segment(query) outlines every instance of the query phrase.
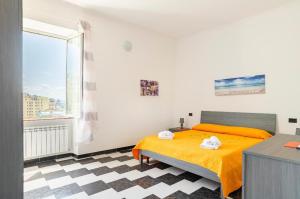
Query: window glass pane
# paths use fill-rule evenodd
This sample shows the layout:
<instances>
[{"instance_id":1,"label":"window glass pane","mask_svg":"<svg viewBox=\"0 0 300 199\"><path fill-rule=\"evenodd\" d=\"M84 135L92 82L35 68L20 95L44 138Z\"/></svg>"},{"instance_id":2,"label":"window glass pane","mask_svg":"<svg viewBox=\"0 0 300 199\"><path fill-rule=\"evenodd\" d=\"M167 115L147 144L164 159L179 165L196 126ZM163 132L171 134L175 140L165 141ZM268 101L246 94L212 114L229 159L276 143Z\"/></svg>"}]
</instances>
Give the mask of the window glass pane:
<instances>
[{"instance_id":1,"label":"window glass pane","mask_svg":"<svg viewBox=\"0 0 300 199\"><path fill-rule=\"evenodd\" d=\"M67 114L76 117L80 117L80 112L82 92L82 57L83 51L82 53L83 39L83 34L82 34L67 41Z\"/></svg>"},{"instance_id":2,"label":"window glass pane","mask_svg":"<svg viewBox=\"0 0 300 199\"><path fill-rule=\"evenodd\" d=\"M27 32L23 32L23 90L24 94L23 101L23 111L24 119L32 119L55 118L65 116L66 110L66 47L67 43L66 40L46 36Z\"/></svg>"}]
</instances>

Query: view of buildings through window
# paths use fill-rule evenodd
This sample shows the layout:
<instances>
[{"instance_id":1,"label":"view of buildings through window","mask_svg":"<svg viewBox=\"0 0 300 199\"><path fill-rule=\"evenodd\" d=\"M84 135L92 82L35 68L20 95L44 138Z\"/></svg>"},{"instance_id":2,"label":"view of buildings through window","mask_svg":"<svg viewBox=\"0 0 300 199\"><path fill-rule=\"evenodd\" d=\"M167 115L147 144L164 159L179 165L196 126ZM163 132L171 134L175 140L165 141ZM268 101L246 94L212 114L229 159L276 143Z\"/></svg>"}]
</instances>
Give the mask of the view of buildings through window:
<instances>
[{"instance_id":1,"label":"view of buildings through window","mask_svg":"<svg viewBox=\"0 0 300 199\"><path fill-rule=\"evenodd\" d=\"M33 33L23 32L23 115L24 119L34 119L51 118L64 117L66 114L66 58L67 41L66 40Z\"/></svg>"}]
</instances>

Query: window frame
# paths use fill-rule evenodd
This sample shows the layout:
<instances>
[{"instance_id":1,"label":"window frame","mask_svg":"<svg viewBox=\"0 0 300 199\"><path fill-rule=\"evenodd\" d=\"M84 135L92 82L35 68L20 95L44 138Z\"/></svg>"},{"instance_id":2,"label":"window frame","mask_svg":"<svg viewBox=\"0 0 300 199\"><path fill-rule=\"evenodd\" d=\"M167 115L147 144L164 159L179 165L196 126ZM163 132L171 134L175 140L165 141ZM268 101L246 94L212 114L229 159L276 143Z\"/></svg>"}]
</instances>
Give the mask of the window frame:
<instances>
[{"instance_id":1,"label":"window frame","mask_svg":"<svg viewBox=\"0 0 300 199\"><path fill-rule=\"evenodd\" d=\"M65 115L56 117L50 118L52 117L46 118L48 117L42 118L37 118L23 119L24 122L39 121L61 120L68 119L73 119L76 117L73 115L68 115L67 112L67 105L68 101L67 96L67 67L68 62L67 58L68 48L68 40L72 39L78 36L82 35L82 44L81 42L82 48L81 56L80 71L81 82L80 91L81 95L80 96L80 109L82 109L83 91L83 80L84 82L83 74L84 54L84 33L79 33L78 31L78 34L67 37L42 31L32 29L23 27L22 33L23 32L25 32L42 36L63 40L67 43L65 48L66 54L65 69L66 71L65 82L66 87L65 92L65 107L64 114ZM23 94L23 89L22 92Z\"/></svg>"},{"instance_id":2,"label":"window frame","mask_svg":"<svg viewBox=\"0 0 300 199\"><path fill-rule=\"evenodd\" d=\"M82 33L78 32L78 34L70 36L67 40L66 51L66 56L68 52L68 40L74 39L75 37L82 36L81 45L81 54L80 71L80 83L81 81L80 90L80 105L79 109L82 110L83 106L83 102L84 90L84 77L83 72L84 60L84 41L85 37L84 33ZM67 113L67 107L68 99L67 90L67 86L66 89L66 115ZM67 84L67 71L68 59L66 59L66 86ZM67 118L76 118L76 116L72 115ZM81 115L78 116L81 117Z\"/></svg>"}]
</instances>

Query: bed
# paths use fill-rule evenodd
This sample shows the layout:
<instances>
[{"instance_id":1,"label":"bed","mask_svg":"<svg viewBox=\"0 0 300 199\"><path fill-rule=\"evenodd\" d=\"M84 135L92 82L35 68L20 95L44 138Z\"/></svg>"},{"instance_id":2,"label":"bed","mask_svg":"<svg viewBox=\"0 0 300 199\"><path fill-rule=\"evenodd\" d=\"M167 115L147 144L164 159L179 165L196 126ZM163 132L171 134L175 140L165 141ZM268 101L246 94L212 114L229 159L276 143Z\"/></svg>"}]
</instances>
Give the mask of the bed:
<instances>
[{"instance_id":1,"label":"bed","mask_svg":"<svg viewBox=\"0 0 300 199\"><path fill-rule=\"evenodd\" d=\"M192 131L181 132L175 135L179 138L182 137L182 139L177 139L179 143L178 142L175 146L174 141L164 142L165 151L163 153L158 147L161 141L153 137L145 138L148 139L152 139L152 142L144 142L144 147L135 147L135 149L139 148L138 150L141 167L143 167L143 161L145 157L149 157L159 161L198 175L220 183L221 183L221 198L228 196L229 191L222 187L222 182L224 185L224 178L217 172L218 168L213 168L213 166L218 165L218 154L215 155L213 151L208 151L204 152L198 149L196 154L191 155L190 147L199 145L195 140L199 140L206 136L215 135L209 132L196 132ZM260 129L264 130L273 135L275 134L276 128L276 114L248 113L221 112L207 111L202 111L200 123L206 123L219 125L236 126ZM242 165L240 160L243 150L264 140L259 140L235 136L234 135L226 136L220 134L216 134L222 139L222 144L227 144L233 149L225 151L226 150L220 150L227 159L227 164L230 164L230 158L237 158L241 165L232 165L237 167L241 170ZM217 163L210 165L209 170L207 165L212 163L207 163L208 158ZM177 159L178 154L184 155L185 154L188 158ZM240 143L240 145L234 147L228 143ZM241 180L234 185L237 189L237 185L241 184ZM185 139L185 141L180 144L180 140L182 140ZM191 137L195 137L195 139L191 139ZM235 142L231 142L231 140L235 140ZM233 173L236 170L232 169ZM169 150L169 153L165 152ZM199 165L206 165L202 166Z\"/></svg>"}]
</instances>

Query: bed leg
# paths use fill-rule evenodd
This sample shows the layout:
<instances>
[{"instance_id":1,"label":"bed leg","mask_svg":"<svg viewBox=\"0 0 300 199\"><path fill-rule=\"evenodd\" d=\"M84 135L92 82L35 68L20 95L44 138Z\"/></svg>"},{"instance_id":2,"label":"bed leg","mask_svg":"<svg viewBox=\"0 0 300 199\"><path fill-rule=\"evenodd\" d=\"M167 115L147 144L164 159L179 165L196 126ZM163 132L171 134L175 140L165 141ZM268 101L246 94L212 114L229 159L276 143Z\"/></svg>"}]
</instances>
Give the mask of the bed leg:
<instances>
[{"instance_id":1,"label":"bed leg","mask_svg":"<svg viewBox=\"0 0 300 199\"><path fill-rule=\"evenodd\" d=\"M223 195L222 186L221 184L220 189L220 198L222 199L226 199Z\"/></svg>"},{"instance_id":2,"label":"bed leg","mask_svg":"<svg viewBox=\"0 0 300 199\"><path fill-rule=\"evenodd\" d=\"M140 155L140 168L142 172L143 170L143 162L144 156L142 155Z\"/></svg>"}]
</instances>

